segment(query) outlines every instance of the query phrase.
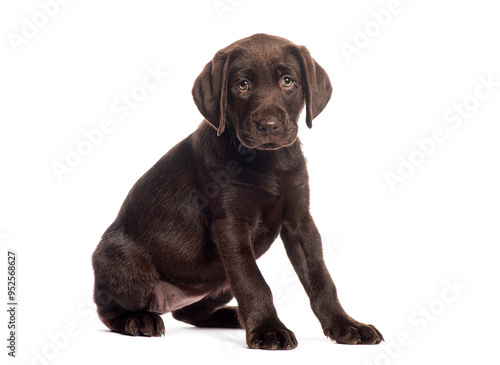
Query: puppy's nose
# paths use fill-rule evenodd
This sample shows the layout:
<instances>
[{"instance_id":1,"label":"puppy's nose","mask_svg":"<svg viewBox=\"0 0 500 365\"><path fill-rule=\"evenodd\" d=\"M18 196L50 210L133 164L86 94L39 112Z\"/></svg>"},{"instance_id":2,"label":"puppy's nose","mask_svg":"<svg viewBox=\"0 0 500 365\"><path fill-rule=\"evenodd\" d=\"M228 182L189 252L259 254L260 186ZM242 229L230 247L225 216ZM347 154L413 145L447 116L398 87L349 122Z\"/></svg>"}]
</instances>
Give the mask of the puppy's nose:
<instances>
[{"instance_id":1,"label":"puppy's nose","mask_svg":"<svg viewBox=\"0 0 500 365\"><path fill-rule=\"evenodd\" d=\"M260 119L257 123L257 129L259 130L261 134L266 135L274 135L279 134L280 130L280 123L277 118L272 117L270 118Z\"/></svg>"}]
</instances>

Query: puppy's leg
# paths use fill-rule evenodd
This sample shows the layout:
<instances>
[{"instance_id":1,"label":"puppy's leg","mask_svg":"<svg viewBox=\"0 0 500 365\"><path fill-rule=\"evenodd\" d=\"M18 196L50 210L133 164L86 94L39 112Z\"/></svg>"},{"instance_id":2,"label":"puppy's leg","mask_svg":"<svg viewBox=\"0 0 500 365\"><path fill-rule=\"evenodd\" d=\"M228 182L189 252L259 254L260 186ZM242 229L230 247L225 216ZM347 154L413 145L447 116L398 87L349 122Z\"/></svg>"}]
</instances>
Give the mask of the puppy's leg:
<instances>
[{"instance_id":1,"label":"puppy's leg","mask_svg":"<svg viewBox=\"0 0 500 365\"><path fill-rule=\"evenodd\" d=\"M238 312L237 307L229 306L223 306L233 298L232 293L228 290L227 290L215 295L210 295L195 303L172 312L173 317L178 320L200 327L229 328L242 328L238 319Z\"/></svg>"},{"instance_id":2,"label":"puppy's leg","mask_svg":"<svg viewBox=\"0 0 500 365\"><path fill-rule=\"evenodd\" d=\"M163 320L158 314L147 311L152 297L153 287L159 280L151 262L125 237L120 233L105 234L92 257L95 277L94 299L97 305L98 314L102 322L112 331L127 335L160 336L165 332Z\"/></svg>"},{"instance_id":3,"label":"puppy's leg","mask_svg":"<svg viewBox=\"0 0 500 365\"><path fill-rule=\"evenodd\" d=\"M343 309L338 299L336 289L324 262L322 253L321 238L312 218L307 212L294 222L290 221L282 227L281 236L291 262L310 299L312 309L322 325L325 335L339 343L350 344L377 344L383 340L382 334L372 325L367 325L359 322L350 317Z\"/></svg>"},{"instance_id":4,"label":"puppy's leg","mask_svg":"<svg viewBox=\"0 0 500 365\"><path fill-rule=\"evenodd\" d=\"M226 220L221 218L212 224L212 238L216 244L231 286L231 290L234 294L238 302L239 317L242 325L246 331L246 337L247 345L252 348L276 350L280 349L293 349L298 345L294 334L279 319L274 305L271 291L264 279L256 263L249 225L235 219Z\"/></svg>"}]
</instances>

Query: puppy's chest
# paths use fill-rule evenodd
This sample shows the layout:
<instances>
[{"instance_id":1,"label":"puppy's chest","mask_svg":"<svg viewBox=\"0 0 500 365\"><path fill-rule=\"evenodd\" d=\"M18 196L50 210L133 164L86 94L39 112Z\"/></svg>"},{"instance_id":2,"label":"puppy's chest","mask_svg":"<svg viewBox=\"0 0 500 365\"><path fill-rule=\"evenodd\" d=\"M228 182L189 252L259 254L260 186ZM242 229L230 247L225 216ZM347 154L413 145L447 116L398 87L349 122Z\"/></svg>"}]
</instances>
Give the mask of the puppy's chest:
<instances>
[{"instance_id":1,"label":"puppy's chest","mask_svg":"<svg viewBox=\"0 0 500 365\"><path fill-rule=\"evenodd\" d=\"M254 253L257 258L267 251L271 245L276 239L280 232L282 224L282 207L279 201L277 201L267 207L263 205L262 209L258 214L256 225L251 233L254 249Z\"/></svg>"},{"instance_id":2,"label":"puppy's chest","mask_svg":"<svg viewBox=\"0 0 500 365\"><path fill-rule=\"evenodd\" d=\"M232 188L228 192L228 197L236 199L233 201L226 201L225 207L229 209L233 217L248 221L252 227L251 235L254 248L254 253L257 258L264 254L280 233L285 208L290 200L293 199L294 191L290 191L290 176L284 175L272 170L264 171L262 170L258 172L252 171L244 171L241 175L236 177L232 182Z\"/></svg>"},{"instance_id":3,"label":"puppy's chest","mask_svg":"<svg viewBox=\"0 0 500 365\"><path fill-rule=\"evenodd\" d=\"M257 256L260 256L259 252L262 251L261 254L265 252L277 237L279 234L281 227L281 220L279 219L267 217L263 216L259 221L256 228L252 231L252 238L254 245L254 250Z\"/></svg>"}]
</instances>

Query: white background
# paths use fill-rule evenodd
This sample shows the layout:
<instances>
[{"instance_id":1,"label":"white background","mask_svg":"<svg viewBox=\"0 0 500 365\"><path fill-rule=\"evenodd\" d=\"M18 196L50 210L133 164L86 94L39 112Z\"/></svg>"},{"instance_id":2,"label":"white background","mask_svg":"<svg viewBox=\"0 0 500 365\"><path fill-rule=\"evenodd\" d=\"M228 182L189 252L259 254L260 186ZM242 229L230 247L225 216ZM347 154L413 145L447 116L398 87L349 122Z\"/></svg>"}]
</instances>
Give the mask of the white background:
<instances>
[{"instance_id":1,"label":"white background","mask_svg":"<svg viewBox=\"0 0 500 365\"><path fill-rule=\"evenodd\" d=\"M391 1L219 1L229 8L217 12L212 1L71 1L52 8L50 18L40 6L50 0L24 1L0 4L0 156L1 322L1 359L15 364L192 363L199 361L210 364L232 361L243 363L287 361L342 364L490 363L498 340L498 255L500 212L499 174L500 88L499 8L488 0L401 1L388 19ZM309 131L301 120L300 133L310 172L312 214L323 236L325 257L344 307L355 319L377 325L387 341L379 346L343 346L326 340L278 240L258 264L273 292L280 319L296 334L300 347L287 353L247 350L243 331L196 329L165 316L167 336L157 339L133 338L110 333L97 319L91 298L94 278L89 258L133 183L170 148L197 128L202 119L191 98L192 81L218 49L257 31L282 36L306 47L330 75L334 89L332 100ZM7 358L6 257L8 248L18 251L18 359ZM69 150L86 139L83 131L94 130L105 117L114 121L114 127L72 170L58 179L53 169L54 162L64 163ZM140 87L148 66L169 73L126 118L111 107L116 99ZM400 160L412 157L419 165L391 190L383 174L398 173ZM430 139L437 129L447 138L422 154L414 141ZM450 110L467 102L470 113L460 121ZM348 58L341 48L357 40L358 50ZM479 78L498 83L488 95ZM31 37L16 47L11 40L23 36L23 27ZM26 21L40 24L30 35Z\"/></svg>"}]
</instances>

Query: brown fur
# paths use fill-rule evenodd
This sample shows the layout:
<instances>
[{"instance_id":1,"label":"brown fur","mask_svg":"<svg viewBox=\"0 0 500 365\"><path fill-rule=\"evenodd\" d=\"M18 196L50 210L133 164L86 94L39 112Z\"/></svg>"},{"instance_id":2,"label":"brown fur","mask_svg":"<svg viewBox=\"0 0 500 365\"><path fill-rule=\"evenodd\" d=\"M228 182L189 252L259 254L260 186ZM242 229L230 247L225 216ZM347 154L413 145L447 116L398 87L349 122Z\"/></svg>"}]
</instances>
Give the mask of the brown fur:
<instances>
[{"instance_id":1,"label":"brown fur","mask_svg":"<svg viewBox=\"0 0 500 365\"><path fill-rule=\"evenodd\" d=\"M255 262L280 234L289 257L310 299L312 308L328 337L340 343L379 343L383 337L375 327L357 322L346 314L339 303L334 284L323 261L320 236L309 213L309 189L306 165L297 136L299 114L305 106L307 126L320 113L329 101L332 89L327 74L312 58L306 48L277 37L258 34L237 42L218 52L195 81L193 89L194 100L205 120L197 130L163 156L131 189L116 219L104 234L93 256L95 276L95 298L100 318L112 331L132 335L160 336L165 330L160 314L172 310L175 318L197 326L234 328L242 326L246 330L248 347L267 349L290 349L297 346L295 335L278 319L270 291ZM239 307L223 306L235 296Z\"/></svg>"}]
</instances>

